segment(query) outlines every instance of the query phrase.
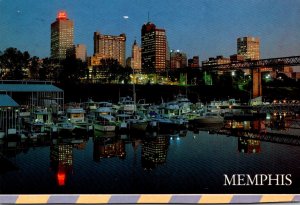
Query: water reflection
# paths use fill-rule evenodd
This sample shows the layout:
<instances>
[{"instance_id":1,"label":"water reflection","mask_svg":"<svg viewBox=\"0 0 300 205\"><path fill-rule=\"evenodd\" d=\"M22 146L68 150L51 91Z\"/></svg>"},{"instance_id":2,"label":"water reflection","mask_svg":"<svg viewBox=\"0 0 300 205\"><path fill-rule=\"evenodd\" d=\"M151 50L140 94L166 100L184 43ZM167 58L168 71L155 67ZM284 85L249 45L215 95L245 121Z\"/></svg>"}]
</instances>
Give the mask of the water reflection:
<instances>
[{"instance_id":1,"label":"water reflection","mask_svg":"<svg viewBox=\"0 0 300 205\"><path fill-rule=\"evenodd\" d=\"M126 157L125 144L123 140L119 139L116 138L118 137L94 137L94 144L93 157L94 161L99 162L101 158L105 158L118 157L121 159L125 159Z\"/></svg>"},{"instance_id":2,"label":"water reflection","mask_svg":"<svg viewBox=\"0 0 300 205\"><path fill-rule=\"evenodd\" d=\"M150 169L150 170L154 168L158 165L160 164L164 164L166 162L167 154L169 143L169 139L170 138L165 135L158 135L154 138L147 138L143 140L142 147L142 155L141 159L142 167L145 169Z\"/></svg>"},{"instance_id":3,"label":"water reflection","mask_svg":"<svg viewBox=\"0 0 300 205\"><path fill-rule=\"evenodd\" d=\"M256 153L260 153L261 151L261 144L260 140L249 139L244 137L239 137L238 140L238 151L242 153L249 153L247 154Z\"/></svg>"},{"instance_id":4,"label":"water reflection","mask_svg":"<svg viewBox=\"0 0 300 205\"><path fill-rule=\"evenodd\" d=\"M266 120L264 119L256 119L256 120L249 121L251 120L243 121L229 120L225 122L224 128L232 130L232 131L237 130L249 131L256 132L264 132L266 128Z\"/></svg>"},{"instance_id":5,"label":"water reflection","mask_svg":"<svg viewBox=\"0 0 300 205\"><path fill-rule=\"evenodd\" d=\"M215 132L211 134L204 132L194 132L183 130L170 133L150 132L143 134L137 134L109 135L101 134L87 138L88 134L71 134L59 136L41 136L36 139L5 138L0 143L0 157L1 193L15 193L25 191L21 188L15 188L16 184L20 187L28 184L25 189L37 194L40 189L45 193L60 191L71 193L78 193L83 192L88 193L97 192L134 193L138 191L148 193L156 191L160 193L160 188L166 192L170 190L181 194L182 187L188 187L182 192L187 193L195 192L195 187L200 187L202 192L206 186L211 188L206 179L211 179L216 183L223 180L224 170L232 170L233 174L249 170L250 165L253 173L259 173L265 169L279 173L283 173L285 168L291 169L295 176L299 178L299 167L293 165L299 164L300 154L300 147L284 145L295 143L296 139L292 138L288 139L291 127L295 127L297 120L286 115L281 117L273 114L265 119L241 120L232 120L226 121L223 128L227 128L225 133ZM277 121L281 122L284 118L284 136L278 134L283 129L276 125ZM217 189L227 191L220 185ZM111 184L116 184L115 188Z\"/></svg>"},{"instance_id":6,"label":"water reflection","mask_svg":"<svg viewBox=\"0 0 300 205\"><path fill-rule=\"evenodd\" d=\"M275 113L277 112L273 113L273 115L271 115L270 122L270 128L273 130L284 130L289 126L286 126L286 121L292 118L293 115L290 115L286 113Z\"/></svg>"},{"instance_id":7,"label":"water reflection","mask_svg":"<svg viewBox=\"0 0 300 205\"><path fill-rule=\"evenodd\" d=\"M71 144L65 144L61 143L63 144L58 144L50 146L50 166L52 170L56 173L57 183L60 186L64 186L66 182L67 176L70 172L71 174L73 170L73 145Z\"/></svg>"}]
</instances>

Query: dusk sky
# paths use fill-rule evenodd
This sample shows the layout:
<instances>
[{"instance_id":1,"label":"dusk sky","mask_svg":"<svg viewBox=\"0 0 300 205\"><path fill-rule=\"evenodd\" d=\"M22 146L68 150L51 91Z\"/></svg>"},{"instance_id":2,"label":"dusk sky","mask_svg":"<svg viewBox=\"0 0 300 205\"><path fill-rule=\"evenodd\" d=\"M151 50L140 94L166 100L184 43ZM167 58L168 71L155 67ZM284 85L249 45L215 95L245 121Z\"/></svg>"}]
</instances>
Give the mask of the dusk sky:
<instances>
[{"instance_id":1,"label":"dusk sky","mask_svg":"<svg viewBox=\"0 0 300 205\"><path fill-rule=\"evenodd\" d=\"M135 38L140 46L141 38L141 26L148 21L148 11L152 22L159 28L165 28L170 49L178 49L186 53L190 59L193 55L199 55L201 61L217 55L229 56L236 53L236 41L237 37L249 36L260 37L261 58L292 56L300 55L300 0L294 0L50 0L0 0L0 50L4 51L7 47L15 47L23 51L28 50L31 55L50 57L50 24L55 21L58 10L66 10L70 19L74 20L74 44L84 43L88 50L88 55L93 55L93 32L98 31L104 34L117 35L124 32L127 36L126 56L131 56L131 47Z\"/></svg>"}]
</instances>

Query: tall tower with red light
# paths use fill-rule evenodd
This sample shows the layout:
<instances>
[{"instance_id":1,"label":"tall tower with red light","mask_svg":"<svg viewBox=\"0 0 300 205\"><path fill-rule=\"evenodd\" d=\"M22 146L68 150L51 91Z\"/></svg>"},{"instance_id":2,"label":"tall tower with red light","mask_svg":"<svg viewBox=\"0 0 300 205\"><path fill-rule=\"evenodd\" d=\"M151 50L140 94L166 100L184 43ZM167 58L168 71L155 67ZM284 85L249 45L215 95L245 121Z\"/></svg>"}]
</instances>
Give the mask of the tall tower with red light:
<instances>
[{"instance_id":1,"label":"tall tower with red light","mask_svg":"<svg viewBox=\"0 0 300 205\"><path fill-rule=\"evenodd\" d=\"M67 52L70 48L70 50L74 48L74 42L73 44L74 38L74 24L72 20L68 19L67 12L65 11L59 11L57 15L56 21L51 24L51 58L61 60L65 59L67 55Z\"/></svg>"}]
</instances>

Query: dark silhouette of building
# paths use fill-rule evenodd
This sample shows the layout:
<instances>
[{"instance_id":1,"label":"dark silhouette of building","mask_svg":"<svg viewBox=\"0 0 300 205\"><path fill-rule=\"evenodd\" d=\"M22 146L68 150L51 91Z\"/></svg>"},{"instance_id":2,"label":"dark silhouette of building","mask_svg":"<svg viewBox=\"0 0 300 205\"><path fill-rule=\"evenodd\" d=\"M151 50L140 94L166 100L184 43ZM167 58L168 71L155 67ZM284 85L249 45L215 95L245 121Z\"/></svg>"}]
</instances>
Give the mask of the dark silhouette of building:
<instances>
[{"instance_id":1,"label":"dark silhouette of building","mask_svg":"<svg viewBox=\"0 0 300 205\"><path fill-rule=\"evenodd\" d=\"M188 67L191 68L199 68L200 67L199 60L199 56L193 56L193 58L192 59L188 59Z\"/></svg>"}]
</instances>

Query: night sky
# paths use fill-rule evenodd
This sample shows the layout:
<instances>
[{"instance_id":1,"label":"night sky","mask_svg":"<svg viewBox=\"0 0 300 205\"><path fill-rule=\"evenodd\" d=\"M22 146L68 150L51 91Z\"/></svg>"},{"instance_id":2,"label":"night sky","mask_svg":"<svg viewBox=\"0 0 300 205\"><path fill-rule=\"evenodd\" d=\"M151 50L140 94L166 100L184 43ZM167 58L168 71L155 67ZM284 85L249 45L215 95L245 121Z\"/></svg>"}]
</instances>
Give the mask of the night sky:
<instances>
[{"instance_id":1,"label":"night sky","mask_svg":"<svg viewBox=\"0 0 300 205\"><path fill-rule=\"evenodd\" d=\"M74 35L74 44L82 43L86 45L88 50L88 56L93 54L93 32L98 31L104 34L117 35L124 32L127 36L127 46L126 55L131 56L131 47L135 38L140 46L141 36L140 31L143 24L148 21L148 11L150 19L157 27L166 29L170 49L178 49L186 53L190 59L193 55L199 55L201 60L218 55L228 56L236 53L236 41L237 37L250 36L260 37L261 43L261 58L292 56L300 55L300 0L294 0L167 0L12 0L0 0L0 51L4 50L8 47L15 47L23 51L28 50L31 55L50 57L50 24L55 21L58 10L67 10L68 17L74 21L75 26Z\"/></svg>"}]
</instances>

